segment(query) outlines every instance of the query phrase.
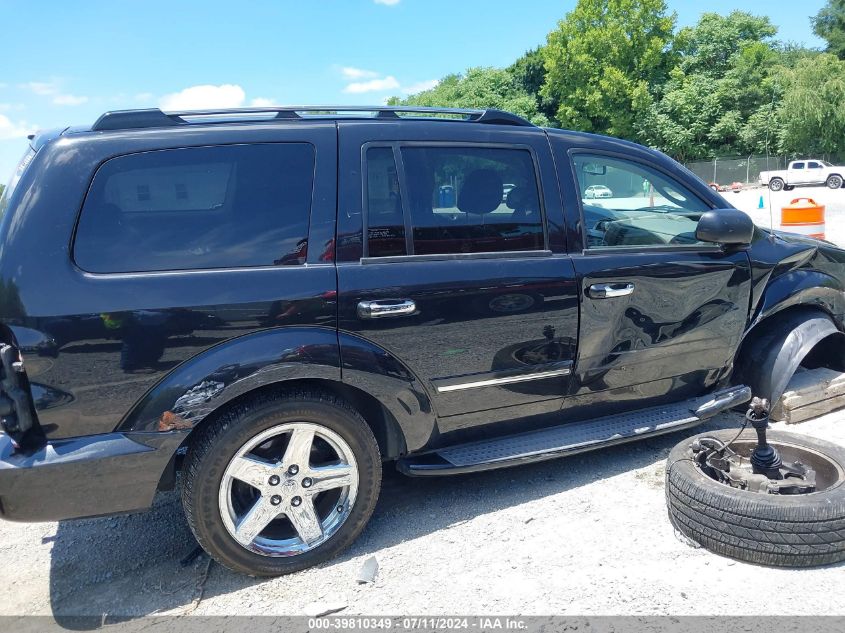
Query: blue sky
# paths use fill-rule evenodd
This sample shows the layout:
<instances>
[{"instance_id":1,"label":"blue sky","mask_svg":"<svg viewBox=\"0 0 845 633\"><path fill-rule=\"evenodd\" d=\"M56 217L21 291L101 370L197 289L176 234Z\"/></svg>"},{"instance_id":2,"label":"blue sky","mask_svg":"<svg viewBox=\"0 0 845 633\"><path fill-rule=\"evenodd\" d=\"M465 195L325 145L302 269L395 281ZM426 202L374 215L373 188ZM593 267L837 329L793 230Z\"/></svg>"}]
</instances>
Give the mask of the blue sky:
<instances>
[{"instance_id":1,"label":"blue sky","mask_svg":"<svg viewBox=\"0 0 845 633\"><path fill-rule=\"evenodd\" d=\"M25 134L35 129L90 123L106 110L143 107L182 108L277 104L378 104L391 95L413 92L433 84L440 77L473 66L504 66L545 40L546 33L575 5L575 0L321 0L295 2L284 0L253 0L239 3L205 0L131 2L126 0L0 0L4 26L0 43L4 69L0 81L0 181L5 181L25 147ZM825 0L711 0L704 2L669 0L670 9L677 12L680 25L694 24L703 10L725 13L737 8L772 17L782 39L819 47L808 18L818 12Z\"/></svg>"}]
</instances>

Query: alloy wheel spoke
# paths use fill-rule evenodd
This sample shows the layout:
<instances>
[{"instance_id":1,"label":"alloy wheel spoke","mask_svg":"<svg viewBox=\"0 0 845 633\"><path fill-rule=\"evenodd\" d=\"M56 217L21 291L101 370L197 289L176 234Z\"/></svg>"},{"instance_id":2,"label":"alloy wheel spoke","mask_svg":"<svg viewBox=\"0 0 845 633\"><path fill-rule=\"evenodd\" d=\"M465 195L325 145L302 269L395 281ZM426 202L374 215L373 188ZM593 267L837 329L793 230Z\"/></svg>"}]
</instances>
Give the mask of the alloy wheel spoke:
<instances>
[{"instance_id":1,"label":"alloy wheel spoke","mask_svg":"<svg viewBox=\"0 0 845 633\"><path fill-rule=\"evenodd\" d=\"M352 485L353 477L352 467L347 464L338 464L336 465L311 468L308 472L308 476L312 481L312 485L306 489L309 494L315 494L329 490L348 486Z\"/></svg>"},{"instance_id":2,"label":"alloy wheel spoke","mask_svg":"<svg viewBox=\"0 0 845 633\"><path fill-rule=\"evenodd\" d=\"M241 456L233 460L229 468L229 473L232 477L259 489L268 482L269 478L275 473L276 466L267 462L247 456Z\"/></svg>"},{"instance_id":3,"label":"alloy wheel spoke","mask_svg":"<svg viewBox=\"0 0 845 633\"><path fill-rule=\"evenodd\" d=\"M287 447L284 454L282 462L285 468L295 465L301 470L306 468L309 463L311 450L314 438L314 431L310 428L296 428L292 433Z\"/></svg>"},{"instance_id":4,"label":"alloy wheel spoke","mask_svg":"<svg viewBox=\"0 0 845 633\"><path fill-rule=\"evenodd\" d=\"M255 503L251 509L245 514L236 527L236 537L243 544L247 545L251 543L271 521L279 515L279 511L278 507L271 504L268 499L261 497Z\"/></svg>"},{"instance_id":5,"label":"alloy wheel spoke","mask_svg":"<svg viewBox=\"0 0 845 633\"><path fill-rule=\"evenodd\" d=\"M303 542L309 545L319 540L323 535L323 531L311 498L307 496L302 498L301 503L297 506L290 505L286 511L286 514Z\"/></svg>"}]
</instances>

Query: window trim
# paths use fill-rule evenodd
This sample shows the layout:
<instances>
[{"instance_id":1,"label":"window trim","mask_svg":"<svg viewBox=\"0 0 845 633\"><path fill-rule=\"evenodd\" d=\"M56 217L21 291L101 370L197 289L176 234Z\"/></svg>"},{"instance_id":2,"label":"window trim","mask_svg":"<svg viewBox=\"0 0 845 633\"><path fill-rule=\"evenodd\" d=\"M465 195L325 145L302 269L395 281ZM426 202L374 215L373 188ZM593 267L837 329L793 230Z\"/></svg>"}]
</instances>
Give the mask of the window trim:
<instances>
[{"instance_id":1,"label":"window trim","mask_svg":"<svg viewBox=\"0 0 845 633\"><path fill-rule=\"evenodd\" d=\"M370 264L380 262L429 261L457 259L493 259L501 256L518 257L525 257L527 253L537 253L540 257L550 255L548 228L545 200L539 161L534 149L530 144L514 143L497 143L475 142L399 140L401 141L372 141L363 144L361 149L362 239L362 256L358 262L362 264ZM413 252L413 226L411 222L410 203L407 194L407 180L404 162L401 151L402 147L425 147L488 149L511 149L528 151L532 162L540 207L540 222L543 233L543 248L535 251L516 250L470 253L417 254ZM394 158L399 184L405 230L406 250L408 254L382 257L369 257L368 214L368 164L366 157L369 148L388 147L393 149Z\"/></svg>"},{"instance_id":2,"label":"window trim","mask_svg":"<svg viewBox=\"0 0 845 633\"><path fill-rule=\"evenodd\" d=\"M681 244L647 245L588 247L586 229L584 218L584 203L579 193L577 193L579 214L580 236L582 242L581 255L590 255L641 252L673 252L680 251L721 252L724 246L720 244ZM576 169L574 160L577 155L598 156L605 156L642 165L681 185L710 211L717 207L694 191L667 170L652 162L633 156L619 152L600 149L578 147L569 149L567 153L572 180L576 188L580 188L580 182Z\"/></svg>"},{"instance_id":3,"label":"window trim","mask_svg":"<svg viewBox=\"0 0 845 633\"><path fill-rule=\"evenodd\" d=\"M278 270L295 270L306 267L322 266L324 264L310 264L306 261L296 266L285 266L273 264L216 267L182 268L144 271L98 272L85 269L77 262L76 253L77 240L84 207L92 193L94 182L101 170L107 163L120 158L168 151L264 145L278 146L283 145L306 145L311 148L313 159L311 174L311 193L309 203L305 237L310 240L312 217L314 209L318 169L318 146L311 140L273 141L241 142L170 146L123 153L108 156L97 164L89 177L85 193L78 207L68 246L68 256L70 263L77 271L90 278L134 277L207 273L217 273L237 271Z\"/></svg>"}]
</instances>

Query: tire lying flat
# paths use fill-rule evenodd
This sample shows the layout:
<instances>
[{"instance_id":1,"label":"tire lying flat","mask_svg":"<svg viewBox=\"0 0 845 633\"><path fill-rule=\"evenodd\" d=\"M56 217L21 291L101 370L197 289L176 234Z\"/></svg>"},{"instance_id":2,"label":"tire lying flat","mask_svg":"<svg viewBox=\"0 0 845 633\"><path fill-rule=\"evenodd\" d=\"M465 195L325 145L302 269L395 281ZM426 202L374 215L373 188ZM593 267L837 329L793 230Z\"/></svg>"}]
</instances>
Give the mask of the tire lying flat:
<instances>
[{"instance_id":1,"label":"tire lying flat","mask_svg":"<svg viewBox=\"0 0 845 633\"><path fill-rule=\"evenodd\" d=\"M845 477L840 476L835 484L824 490L810 494L792 495L765 494L736 489L711 479L691 459L690 443L696 438L713 437L727 443L737 435L735 428L704 433L682 441L671 450L666 467L666 493L669 516L673 526L685 535L713 552L755 564L784 567L813 567L845 561ZM775 444L787 444L819 452L836 464L841 473L845 473L845 448L828 442L791 433L768 432L769 441ZM754 441L756 436L753 430L745 430L739 440Z\"/></svg>"}]
</instances>

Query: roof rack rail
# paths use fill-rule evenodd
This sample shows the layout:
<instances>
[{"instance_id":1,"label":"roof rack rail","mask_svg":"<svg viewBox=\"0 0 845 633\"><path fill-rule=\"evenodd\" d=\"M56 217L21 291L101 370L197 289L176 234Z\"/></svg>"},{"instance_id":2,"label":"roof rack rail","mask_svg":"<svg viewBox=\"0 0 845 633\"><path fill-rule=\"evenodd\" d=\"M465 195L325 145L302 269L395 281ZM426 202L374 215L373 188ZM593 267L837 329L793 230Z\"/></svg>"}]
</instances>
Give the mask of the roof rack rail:
<instances>
[{"instance_id":1,"label":"roof rack rail","mask_svg":"<svg viewBox=\"0 0 845 633\"><path fill-rule=\"evenodd\" d=\"M408 119L446 120L533 127L530 121L509 112L493 109L438 108L411 106L286 106L282 107L271 107L164 112L156 108L105 112L92 126L92 131L169 127L189 124L218 122L222 123L264 120L270 116L275 119L354 118L361 118L368 113L371 118L385 120Z\"/></svg>"}]
</instances>

